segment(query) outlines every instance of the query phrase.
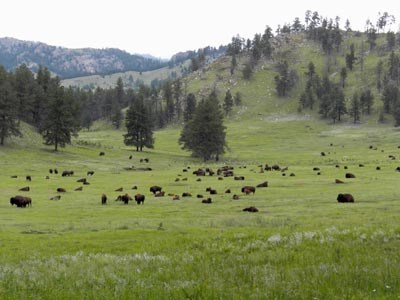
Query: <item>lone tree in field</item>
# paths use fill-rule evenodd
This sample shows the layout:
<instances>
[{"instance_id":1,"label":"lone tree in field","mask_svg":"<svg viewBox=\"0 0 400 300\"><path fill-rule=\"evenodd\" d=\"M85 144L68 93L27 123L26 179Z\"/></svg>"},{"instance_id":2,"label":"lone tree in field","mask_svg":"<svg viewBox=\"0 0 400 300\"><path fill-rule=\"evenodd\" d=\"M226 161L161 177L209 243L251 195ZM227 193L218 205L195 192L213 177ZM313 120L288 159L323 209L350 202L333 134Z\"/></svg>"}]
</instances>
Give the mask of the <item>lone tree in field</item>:
<instances>
[{"instance_id":1,"label":"lone tree in field","mask_svg":"<svg viewBox=\"0 0 400 300\"><path fill-rule=\"evenodd\" d=\"M58 78L54 78L51 82L48 93L49 97L49 102L46 110L47 113L42 132L41 133L45 141L45 145L54 145L54 150L58 152L58 147L65 147L66 144L70 144L72 136L76 136L79 129L79 109L74 100L72 89L65 90L64 88L60 86L60 82Z\"/></svg>"},{"instance_id":2,"label":"lone tree in field","mask_svg":"<svg viewBox=\"0 0 400 300\"><path fill-rule=\"evenodd\" d=\"M0 145L4 145L5 138L12 136L22 136L19 130L18 121L18 114L17 107L15 104L16 96L9 81L7 79L7 74L3 67L0 66Z\"/></svg>"},{"instance_id":3,"label":"lone tree in field","mask_svg":"<svg viewBox=\"0 0 400 300\"><path fill-rule=\"evenodd\" d=\"M136 151L143 151L143 147L152 148L154 143L153 132L153 125L150 112L144 103L143 97L138 97L133 103L128 110L126 116L126 124L127 132L124 136L124 141L125 145L132 146L136 146Z\"/></svg>"},{"instance_id":4,"label":"lone tree in field","mask_svg":"<svg viewBox=\"0 0 400 300\"><path fill-rule=\"evenodd\" d=\"M219 159L219 155L223 154L226 147L225 134L226 136L225 130L226 128L223 124L223 113L221 112L216 94L212 93L208 98L201 100L196 109L193 118L186 123L182 131L179 139L179 143L182 147L184 149L191 151L193 156L200 157L205 161L215 158L217 160Z\"/></svg>"}]
</instances>

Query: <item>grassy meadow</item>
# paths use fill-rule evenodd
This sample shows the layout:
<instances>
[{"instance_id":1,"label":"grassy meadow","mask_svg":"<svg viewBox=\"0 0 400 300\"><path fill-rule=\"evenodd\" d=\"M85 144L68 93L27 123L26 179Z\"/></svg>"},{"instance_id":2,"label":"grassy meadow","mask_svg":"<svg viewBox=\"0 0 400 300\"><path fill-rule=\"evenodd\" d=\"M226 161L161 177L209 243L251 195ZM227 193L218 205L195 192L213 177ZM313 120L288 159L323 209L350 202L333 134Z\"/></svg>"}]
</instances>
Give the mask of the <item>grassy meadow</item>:
<instances>
[{"instance_id":1,"label":"grassy meadow","mask_svg":"<svg viewBox=\"0 0 400 300\"><path fill-rule=\"evenodd\" d=\"M399 130L388 125L332 125L294 115L242 119L240 123L232 119L227 124L228 151L221 161L202 163L181 150L177 143L179 128L169 128L155 133L155 149L138 153L122 144L122 131L102 130L82 131L73 144L56 153L41 144L40 137L24 126L25 139L14 139L0 150L1 167L0 182L0 299L397 299L400 295L400 229L399 215L400 173L394 171L399 164ZM218 176L197 177L191 173L199 167L210 167L215 171L223 165L233 166L235 175L246 177L242 182L229 177L218 180ZM147 196L144 205L139 206L133 201L127 205L114 201L118 195L126 192L130 194L141 193ZM154 184L162 186L166 193L181 195L189 191L193 196L174 201L170 196L155 198L148 190ZM17 208L10 205L9 198L17 194L28 195L34 200L31 208ZM254 195L241 194L242 185L256 185L267 180L270 187L257 189ZM289 168L285 176L279 171L260 172L260 166L267 163ZM352 193L356 203L340 204L335 200L338 193ZM75 171L74 177L65 177L49 173L49 168ZM59 186L67 189L59 201L50 201ZM82 185L76 181L84 176L90 183L80 191L73 190ZM197 194L212 198L213 204L202 204ZM99 204L102 192L108 195L108 205ZM242 212L248 206L258 207L259 213ZM215 188L219 194L209 196L206 187ZM137 169L150 167L153 171L125 170L133 166ZM345 179L345 172L355 173L356 179ZM18 192L23 186L30 186L30 192ZM240 195L240 200L232 200L233 193ZM85 176L88 170L96 172L93 176ZM335 184L335 179L342 179L345 184ZM149 158L149 163L140 162L140 158ZM25 175L33 177L31 182L26 181ZM321 175L312 170L319 166ZM124 192L114 192L122 186ZM106 156L98 156L103 150ZM224 193L231 188L231 194Z\"/></svg>"}]
</instances>

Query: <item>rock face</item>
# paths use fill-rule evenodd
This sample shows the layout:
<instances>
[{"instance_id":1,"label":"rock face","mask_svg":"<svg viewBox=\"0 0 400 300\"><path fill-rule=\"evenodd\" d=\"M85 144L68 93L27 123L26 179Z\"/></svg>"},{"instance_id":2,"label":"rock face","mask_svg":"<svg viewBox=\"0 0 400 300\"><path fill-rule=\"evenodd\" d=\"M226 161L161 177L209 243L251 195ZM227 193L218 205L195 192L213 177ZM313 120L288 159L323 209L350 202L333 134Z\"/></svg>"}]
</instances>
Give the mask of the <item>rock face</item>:
<instances>
[{"instance_id":1,"label":"rock face","mask_svg":"<svg viewBox=\"0 0 400 300\"><path fill-rule=\"evenodd\" d=\"M41 65L47 67L49 71L57 75L61 78L70 78L88 75L99 74L106 74L129 71L145 71L154 70L166 66L168 62L151 57L146 57L134 54L130 54L124 51L115 48L99 49L88 48L76 49L70 49L62 47L51 46L40 42L23 41L8 37L0 39L0 63L8 70L14 69L20 65L24 64L35 73Z\"/></svg>"}]
</instances>

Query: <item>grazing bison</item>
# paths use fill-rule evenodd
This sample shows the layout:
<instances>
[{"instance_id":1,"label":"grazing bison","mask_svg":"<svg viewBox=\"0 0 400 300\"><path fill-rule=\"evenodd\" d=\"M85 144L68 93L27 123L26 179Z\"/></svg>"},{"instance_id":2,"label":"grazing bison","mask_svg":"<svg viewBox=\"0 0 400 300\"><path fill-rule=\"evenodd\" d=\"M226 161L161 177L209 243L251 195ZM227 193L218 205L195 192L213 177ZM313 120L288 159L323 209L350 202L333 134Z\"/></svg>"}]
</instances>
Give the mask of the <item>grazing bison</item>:
<instances>
[{"instance_id":1,"label":"grazing bison","mask_svg":"<svg viewBox=\"0 0 400 300\"><path fill-rule=\"evenodd\" d=\"M354 174L350 173L346 173L345 176L345 178L356 178Z\"/></svg>"},{"instance_id":2,"label":"grazing bison","mask_svg":"<svg viewBox=\"0 0 400 300\"><path fill-rule=\"evenodd\" d=\"M31 181L32 179L30 175L27 175L26 178L27 181Z\"/></svg>"},{"instance_id":3,"label":"grazing bison","mask_svg":"<svg viewBox=\"0 0 400 300\"><path fill-rule=\"evenodd\" d=\"M337 199L338 202L343 203L350 203L354 202L354 197L350 194L338 194Z\"/></svg>"},{"instance_id":4,"label":"grazing bison","mask_svg":"<svg viewBox=\"0 0 400 300\"><path fill-rule=\"evenodd\" d=\"M135 196L135 200L139 206L139 204L143 204L142 205L144 204L145 196L146 195L140 194L136 194Z\"/></svg>"},{"instance_id":5,"label":"grazing bison","mask_svg":"<svg viewBox=\"0 0 400 300\"><path fill-rule=\"evenodd\" d=\"M28 186L22 188L20 188L19 191L30 191L30 187Z\"/></svg>"},{"instance_id":6,"label":"grazing bison","mask_svg":"<svg viewBox=\"0 0 400 300\"><path fill-rule=\"evenodd\" d=\"M313 171L320 171L320 168L319 167L315 167L314 166Z\"/></svg>"},{"instance_id":7,"label":"grazing bison","mask_svg":"<svg viewBox=\"0 0 400 300\"><path fill-rule=\"evenodd\" d=\"M50 197L49 200L60 200L61 199L61 195L55 195L57 196Z\"/></svg>"},{"instance_id":8,"label":"grazing bison","mask_svg":"<svg viewBox=\"0 0 400 300\"><path fill-rule=\"evenodd\" d=\"M49 169L49 173L52 174L53 174L53 169Z\"/></svg>"},{"instance_id":9,"label":"grazing bison","mask_svg":"<svg viewBox=\"0 0 400 300\"><path fill-rule=\"evenodd\" d=\"M380 166L378 166L377 165L376 170L381 170Z\"/></svg>"},{"instance_id":10,"label":"grazing bison","mask_svg":"<svg viewBox=\"0 0 400 300\"><path fill-rule=\"evenodd\" d=\"M74 174L74 171L64 170L62 173L62 177L71 176L75 175Z\"/></svg>"},{"instance_id":11,"label":"grazing bison","mask_svg":"<svg viewBox=\"0 0 400 300\"><path fill-rule=\"evenodd\" d=\"M100 151L99 156L104 156L105 154L105 152L101 152Z\"/></svg>"},{"instance_id":12,"label":"grazing bison","mask_svg":"<svg viewBox=\"0 0 400 300\"><path fill-rule=\"evenodd\" d=\"M58 174L58 172L57 168L55 169L54 170L54 174Z\"/></svg>"},{"instance_id":13,"label":"grazing bison","mask_svg":"<svg viewBox=\"0 0 400 300\"><path fill-rule=\"evenodd\" d=\"M231 193L231 189L227 189L226 191L225 189L225 193Z\"/></svg>"},{"instance_id":14,"label":"grazing bison","mask_svg":"<svg viewBox=\"0 0 400 300\"><path fill-rule=\"evenodd\" d=\"M66 189L62 188L57 188L57 192L64 193L66 192Z\"/></svg>"},{"instance_id":15,"label":"grazing bison","mask_svg":"<svg viewBox=\"0 0 400 300\"><path fill-rule=\"evenodd\" d=\"M200 176L204 176L206 175L206 171L203 169L199 168L199 169L192 172L193 175Z\"/></svg>"},{"instance_id":16,"label":"grazing bison","mask_svg":"<svg viewBox=\"0 0 400 300\"><path fill-rule=\"evenodd\" d=\"M101 204L103 205L107 204L107 196L104 194L102 194L101 199Z\"/></svg>"},{"instance_id":17,"label":"grazing bison","mask_svg":"<svg viewBox=\"0 0 400 300\"><path fill-rule=\"evenodd\" d=\"M132 159L134 157L131 155L130 154L129 159Z\"/></svg>"},{"instance_id":18,"label":"grazing bison","mask_svg":"<svg viewBox=\"0 0 400 300\"><path fill-rule=\"evenodd\" d=\"M151 186L149 190L154 194L156 194L156 193L161 191L162 189L162 187L158 186Z\"/></svg>"},{"instance_id":19,"label":"grazing bison","mask_svg":"<svg viewBox=\"0 0 400 300\"><path fill-rule=\"evenodd\" d=\"M257 185L258 188L264 187L268 187L268 181L265 181Z\"/></svg>"},{"instance_id":20,"label":"grazing bison","mask_svg":"<svg viewBox=\"0 0 400 300\"><path fill-rule=\"evenodd\" d=\"M22 207L31 206L32 204L32 199L29 197L27 197L18 195L14 197L11 197L10 200L10 204L12 205L16 205L18 207Z\"/></svg>"},{"instance_id":21,"label":"grazing bison","mask_svg":"<svg viewBox=\"0 0 400 300\"><path fill-rule=\"evenodd\" d=\"M94 171L88 171L87 174L87 176L93 176L94 175Z\"/></svg>"},{"instance_id":22,"label":"grazing bison","mask_svg":"<svg viewBox=\"0 0 400 300\"><path fill-rule=\"evenodd\" d=\"M135 190L137 190L138 187L135 185L130 189Z\"/></svg>"},{"instance_id":23,"label":"grazing bison","mask_svg":"<svg viewBox=\"0 0 400 300\"><path fill-rule=\"evenodd\" d=\"M244 208L243 211L252 212L258 212L259 211L256 207L252 206L246 208Z\"/></svg>"},{"instance_id":24,"label":"grazing bison","mask_svg":"<svg viewBox=\"0 0 400 300\"><path fill-rule=\"evenodd\" d=\"M243 188L242 186L241 192L247 194L247 195L251 193L253 193L254 195L256 188L253 186L244 186Z\"/></svg>"},{"instance_id":25,"label":"grazing bison","mask_svg":"<svg viewBox=\"0 0 400 300\"><path fill-rule=\"evenodd\" d=\"M400 172L400 167L396 167L395 171Z\"/></svg>"},{"instance_id":26,"label":"grazing bison","mask_svg":"<svg viewBox=\"0 0 400 300\"><path fill-rule=\"evenodd\" d=\"M212 203L212 199L210 198L206 198L208 199L204 199L203 198L202 203L207 204L211 204Z\"/></svg>"},{"instance_id":27,"label":"grazing bison","mask_svg":"<svg viewBox=\"0 0 400 300\"><path fill-rule=\"evenodd\" d=\"M130 200L131 201L132 199L127 193L123 195L119 195L115 201L121 201L125 203L123 204L128 204Z\"/></svg>"}]
</instances>

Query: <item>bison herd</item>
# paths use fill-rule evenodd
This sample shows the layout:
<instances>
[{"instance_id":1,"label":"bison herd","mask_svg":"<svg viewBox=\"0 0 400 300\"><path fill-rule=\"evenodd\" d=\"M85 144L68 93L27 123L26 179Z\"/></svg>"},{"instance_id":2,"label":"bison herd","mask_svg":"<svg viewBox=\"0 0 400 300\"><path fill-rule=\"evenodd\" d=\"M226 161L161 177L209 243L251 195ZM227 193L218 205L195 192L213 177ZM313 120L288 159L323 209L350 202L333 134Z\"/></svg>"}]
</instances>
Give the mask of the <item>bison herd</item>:
<instances>
[{"instance_id":1,"label":"bison herd","mask_svg":"<svg viewBox=\"0 0 400 300\"><path fill-rule=\"evenodd\" d=\"M198 168L191 173L196 177L195 182L201 182L203 177L215 176L219 181L229 177L236 181L248 181L247 176L235 174L236 169L232 166L224 166L219 168L215 171L208 167ZM170 196L172 200L179 200L183 198L194 196L201 199L201 203L208 204L214 203L211 197L204 197L202 193L192 193L192 191L185 191L179 194L173 193L166 193L160 185L152 185L149 190L153 197L161 197ZM252 169L253 173L281 172L283 177L290 168L286 166L282 167L277 164L268 165L268 164L258 165L256 169ZM132 197L126 192L117 196L115 201L127 204L134 200L139 205L143 205L146 197L143 193L137 193ZM269 181L265 181L252 185L243 184L240 190L243 196L251 196L256 193L256 190L266 188L270 186ZM238 192L234 193L234 189L225 187L225 189L221 191L209 186L204 191L210 195L228 194L232 193L231 200L238 200L242 197ZM25 196L17 195L10 198L10 204L22 208L32 206L32 198ZM336 198L337 202L342 203L354 203L355 200L352 194L343 192L338 194ZM67 193L67 191L64 187L59 187L55 189L58 194L48 199L54 201L62 199L60 194ZM77 176L75 172L71 170L65 170L61 172L61 177L73 177ZM343 178L352 180L356 178L356 175L347 171L348 166L342 166L346 171ZM322 175L324 168L318 167L313 167L314 175ZM249 206L241 210L248 212L259 212L255 206ZM106 205L108 198L104 192L100 197L101 205ZM87 179L78 177L76 181L84 185L90 185ZM31 186L25 186L18 189L18 191L25 192L31 192ZM48 170L50 174L59 174L58 170L55 167ZM336 178L333 183L340 184L345 184L345 181ZM188 176L181 179L176 177L175 182L180 181L188 181ZM86 172L86 176L94 176L95 172L91 170ZM32 180L32 175L26 175L25 180L31 182ZM319 152L324 157L329 156L330 152ZM74 191L83 191L83 185L74 189ZM181 171L188 174L190 167L186 167ZM120 187L113 192L123 192L124 188ZM146 158L140 161L148 164L149 160ZM131 189L136 191L139 187L135 185ZM392 155L388 155L391 160L397 159ZM364 164L357 164L361 168L366 168ZM381 170L381 166L375 166L375 170ZM400 173L400 166L394 170ZM100 152L99 156L104 156L106 153ZM289 176L296 176L293 172ZM19 176L13 175L12 178L16 178ZM340 168L337 164L333 167ZM242 166L238 168L246 168L246 166ZM151 168L146 168L146 170L151 170ZM50 179L48 175L45 179ZM131 155L128 159L132 159Z\"/></svg>"}]
</instances>

